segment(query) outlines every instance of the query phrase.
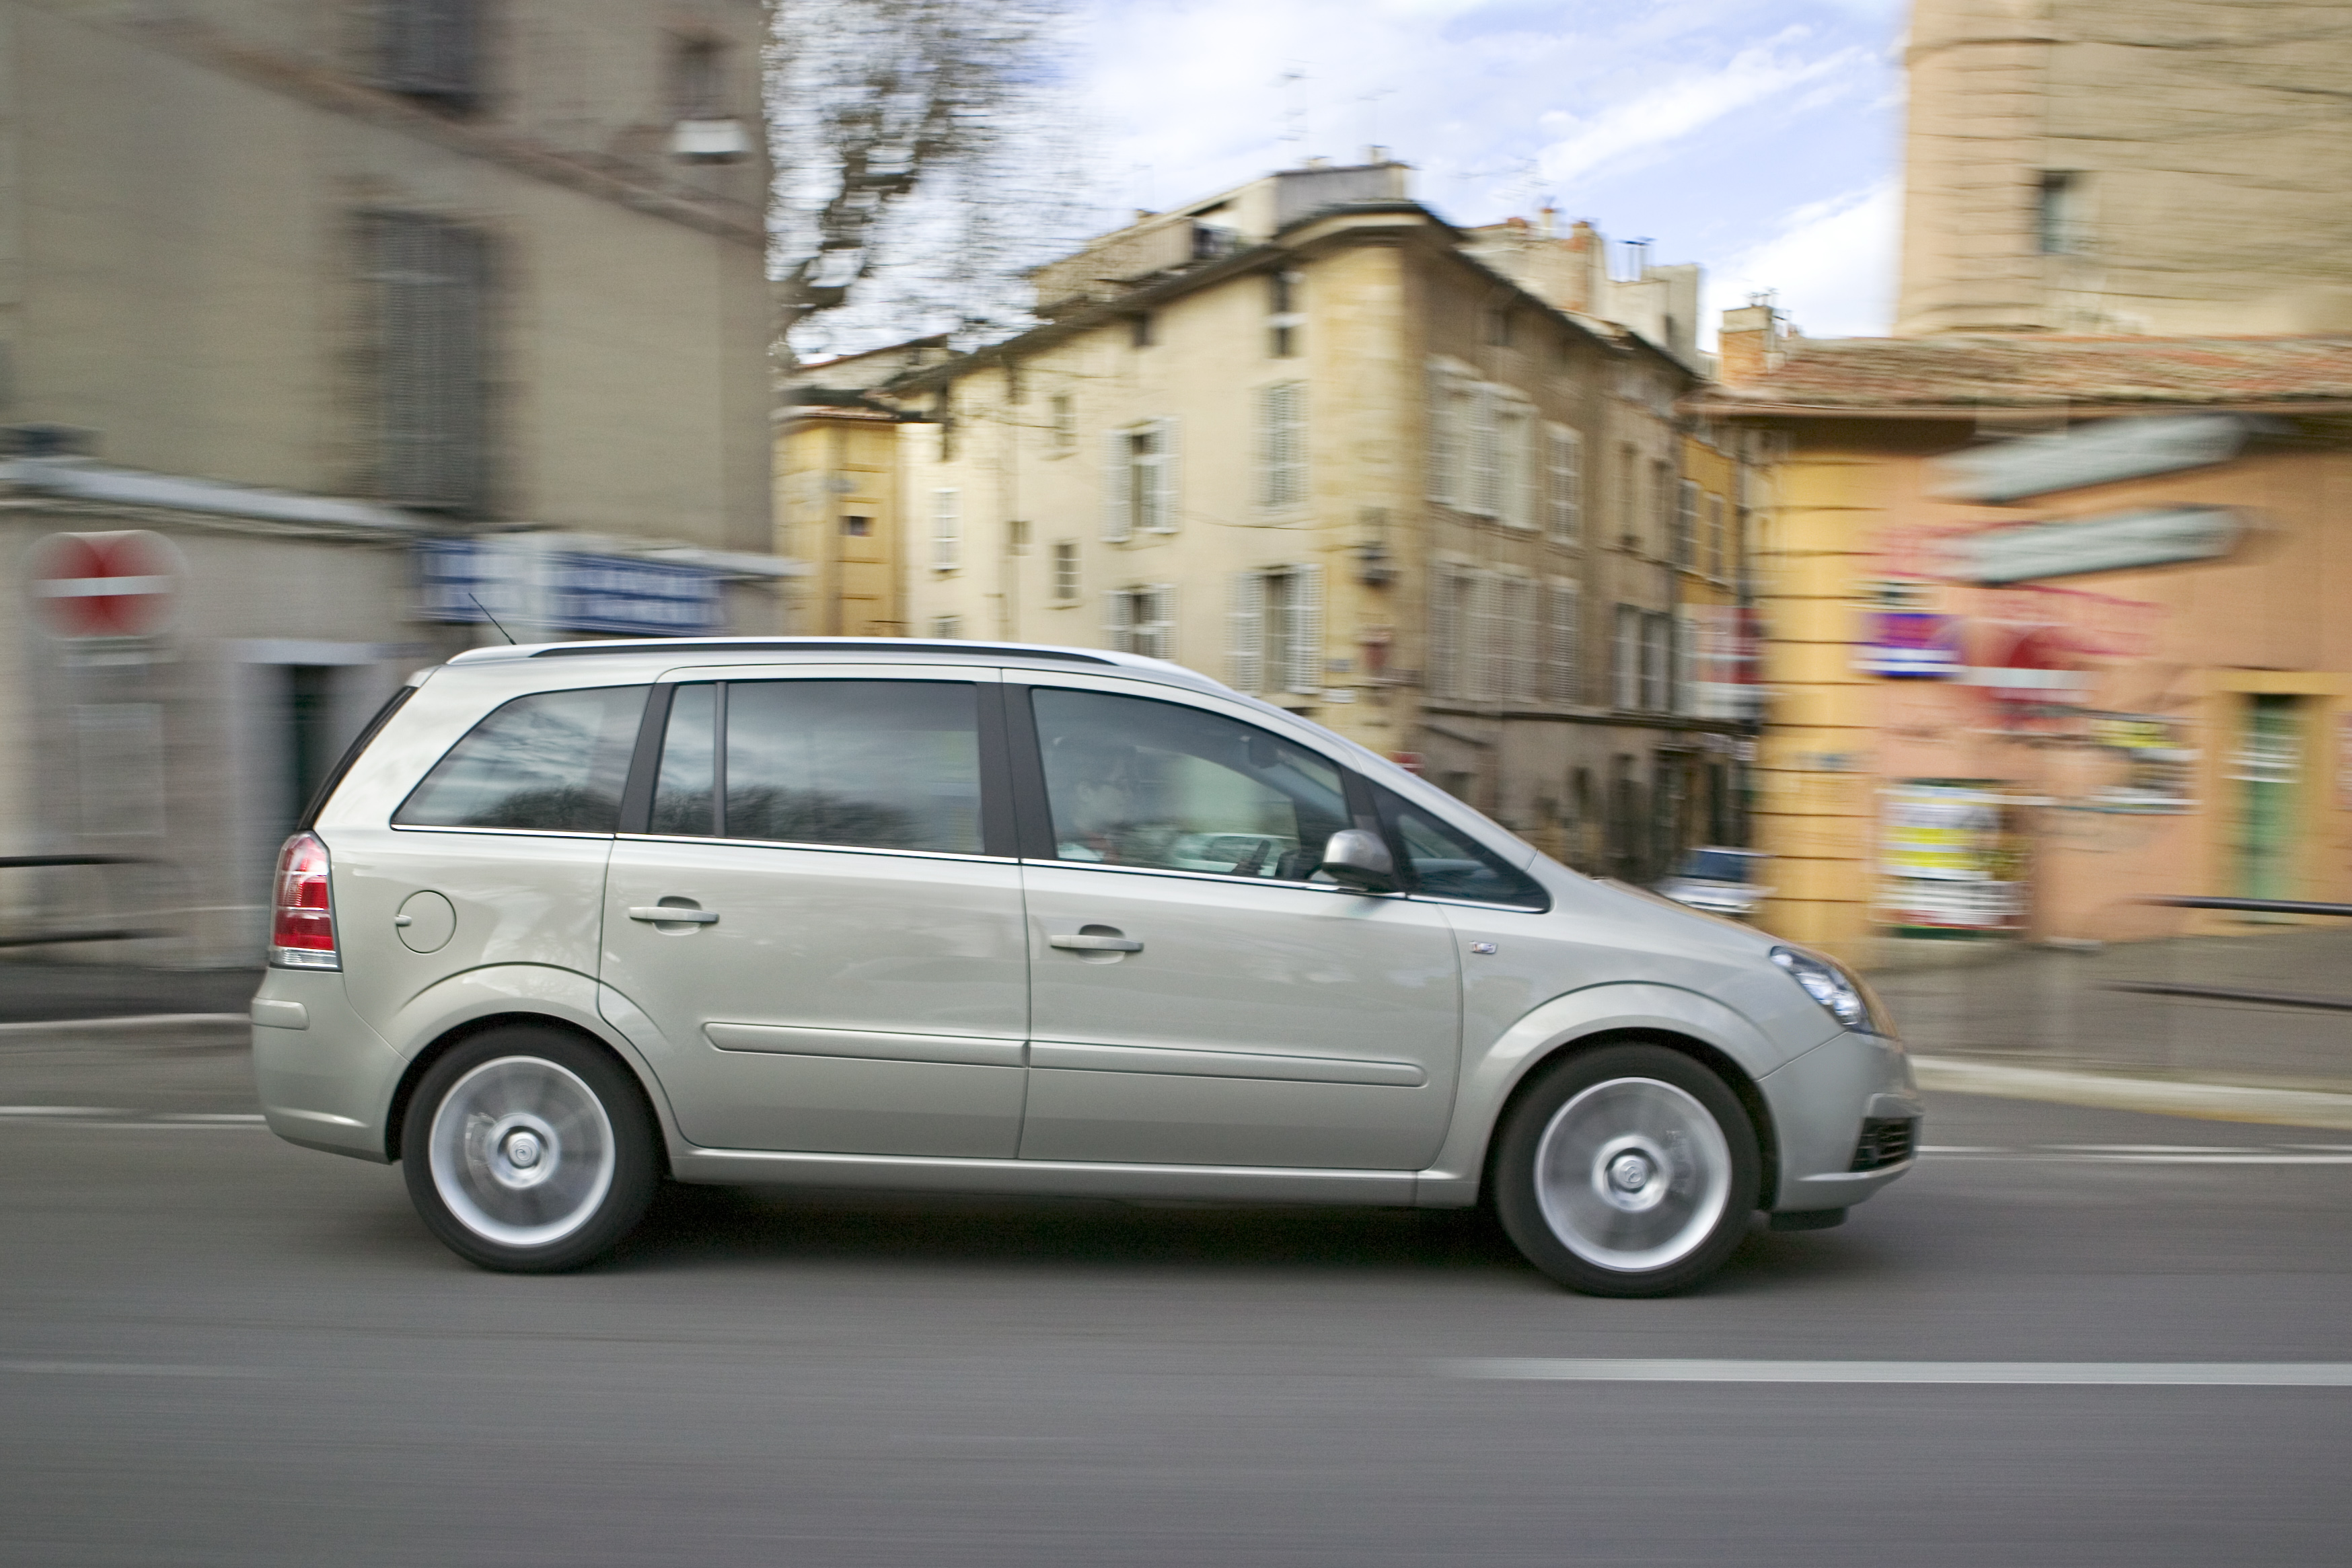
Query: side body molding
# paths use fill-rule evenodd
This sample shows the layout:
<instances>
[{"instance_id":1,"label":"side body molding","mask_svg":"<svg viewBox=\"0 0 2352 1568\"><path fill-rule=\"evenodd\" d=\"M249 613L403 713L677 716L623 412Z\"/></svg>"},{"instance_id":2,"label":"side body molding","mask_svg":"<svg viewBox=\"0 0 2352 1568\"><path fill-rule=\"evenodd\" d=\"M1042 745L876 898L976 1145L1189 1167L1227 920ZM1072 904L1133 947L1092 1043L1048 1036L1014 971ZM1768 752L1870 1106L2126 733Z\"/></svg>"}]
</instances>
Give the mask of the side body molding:
<instances>
[{"instance_id":1,"label":"side body molding","mask_svg":"<svg viewBox=\"0 0 2352 1568\"><path fill-rule=\"evenodd\" d=\"M1552 998L1529 1010L1487 1047L1465 1049L1462 1077L1448 1135L1432 1166L1418 1174L1415 1205L1429 1207L1468 1207L1477 1200L1491 1132L1503 1103L1532 1071L1580 1040L1625 1030L1653 1030L1685 1036L1718 1050L1752 1080L1759 1080L1795 1054L1780 1047L1741 1013L1696 991L1654 983L1627 982L1590 986ZM1824 1040L1837 1033L1832 1025L1823 1030Z\"/></svg>"}]
</instances>

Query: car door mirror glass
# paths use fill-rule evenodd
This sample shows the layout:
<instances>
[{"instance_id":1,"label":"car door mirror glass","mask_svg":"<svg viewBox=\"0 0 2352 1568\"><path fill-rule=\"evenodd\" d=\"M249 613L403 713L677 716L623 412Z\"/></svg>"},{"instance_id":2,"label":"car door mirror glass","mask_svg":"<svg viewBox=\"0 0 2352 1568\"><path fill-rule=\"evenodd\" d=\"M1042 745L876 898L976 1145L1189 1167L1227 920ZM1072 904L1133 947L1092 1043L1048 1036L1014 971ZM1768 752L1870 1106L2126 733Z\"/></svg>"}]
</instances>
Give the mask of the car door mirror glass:
<instances>
[{"instance_id":1,"label":"car door mirror glass","mask_svg":"<svg viewBox=\"0 0 2352 1568\"><path fill-rule=\"evenodd\" d=\"M1362 829L1348 829L1333 833L1326 842L1320 871L1337 883L1358 892L1384 893L1396 887L1394 858L1377 834Z\"/></svg>"}]
</instances>

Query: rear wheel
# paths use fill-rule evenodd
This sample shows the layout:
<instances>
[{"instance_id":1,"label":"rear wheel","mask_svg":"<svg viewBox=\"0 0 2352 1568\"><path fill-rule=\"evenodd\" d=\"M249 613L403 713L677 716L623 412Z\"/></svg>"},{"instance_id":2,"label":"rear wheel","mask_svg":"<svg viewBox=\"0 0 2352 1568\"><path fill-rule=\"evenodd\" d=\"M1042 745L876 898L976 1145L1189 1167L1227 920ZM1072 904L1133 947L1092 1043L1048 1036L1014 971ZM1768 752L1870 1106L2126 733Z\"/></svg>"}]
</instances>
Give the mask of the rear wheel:
<instances>
[{"instance_id":1,"label":"rear wheel","mask_svg":"<svg viewBox=\"0 0 2352 1568\"><path fill-rule=\"evenodd\" d=\"M1758 1201L1760 1165L1754 1129L1739 1102L1719 1077L1692 1058L1661 1045L1624 1043L1580 1053L1549 1071L1513 1108L1497 1139L1494 1190L1497 1214L1515 1244L1538 1268L1577 1291L1603 1296L1646 1297L1685 1291L1713 1273L1738 1244Z\"/></svg>"},{"instance_id":2,"label":"rear wheel","mask_svg":"<svg viewBox=\"0 0 2352 1568\"><path fill-rule=\"evenodd\" d=\"M515 1025L492 1030L465 1042L434 1063L418 1086L402 1134L404 1176L413 1201L428 1228L454 1251L482 1267L504 1271L552 1272L581 1267L608 1250L636 1225L656 1188L659 1172L654 1129L633 1080L606 1052L562 1030Z\"/></svg>"}]
</instances>

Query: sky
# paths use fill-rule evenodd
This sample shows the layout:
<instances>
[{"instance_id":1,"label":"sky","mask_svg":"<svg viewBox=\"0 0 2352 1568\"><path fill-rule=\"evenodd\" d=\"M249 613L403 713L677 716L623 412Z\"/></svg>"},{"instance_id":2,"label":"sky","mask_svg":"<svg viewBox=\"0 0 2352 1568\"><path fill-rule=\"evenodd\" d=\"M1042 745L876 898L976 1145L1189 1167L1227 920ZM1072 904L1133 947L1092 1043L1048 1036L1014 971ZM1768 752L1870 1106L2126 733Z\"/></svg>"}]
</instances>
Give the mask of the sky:
<instances>
[{"instance_id":1,"label":"sky","mask_svg":"<svg viewBox=\"0 0 2352 1568\"><path fill-rule=\"evenodd\" d=\"M1374 142L1417 168L1415 195L1454 223L1472 225L1555 205L1563 223L1586 218L1613 241L1647 238L1654 263L1701 262L1707 274L1706 321L1767 288L1801 330L1816 338L1884 333L1891 320L1899 203L1901 0L1082 0L1073 69L1105 229L1138 208L1165 209L1318 154L1353 162Z\"/></svg>"}]
</instances>

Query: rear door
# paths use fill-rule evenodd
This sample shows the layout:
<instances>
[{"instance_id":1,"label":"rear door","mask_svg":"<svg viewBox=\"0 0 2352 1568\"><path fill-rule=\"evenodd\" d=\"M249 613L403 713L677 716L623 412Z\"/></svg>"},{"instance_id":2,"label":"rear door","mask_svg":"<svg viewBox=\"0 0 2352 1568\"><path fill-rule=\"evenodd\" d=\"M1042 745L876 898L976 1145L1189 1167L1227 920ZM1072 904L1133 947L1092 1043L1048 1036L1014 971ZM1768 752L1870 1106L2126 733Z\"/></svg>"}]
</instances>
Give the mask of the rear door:
<instances>
[{"instance_id":1,"label":"rear door","mask_svg":"<svg viewBox=\"0 0 2352 1568\"><path fill-rule=\"evenodd\" d=\"M1031 1076L1021 1155L1041 1159L1375 1169L1413 1169L1435 1154L1451 1111L1457 1053L1459 985L1454 943L1442 910L1404 898L1355 894L1313 874L1328 835L1355 820L1346 770L1314 750L1241 717L1236 705L1158 699L1074 676L1063 684L1006 688L1012 754L1024 777L1022 829L1032 957Z\"/></svg>"},{"instance_id":2,"label":"rear door","mask_svg":"<svg viewBox=\"0 0 2352 1568\"><path fill-rule=\"evenodd\" d=\"M639 768L650 777L615 842L606 883L603 972L609 1010L641 1009L665 1042L654 1064L687 1139L705 1146L848 1153L1011 1157L1022 1116L1027 977L1018 864L987 828L1000 770L983 759L995 737L993 671L838 667L814 672L716 674L661 685Z\"/></svg>"}]
</instances>

